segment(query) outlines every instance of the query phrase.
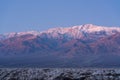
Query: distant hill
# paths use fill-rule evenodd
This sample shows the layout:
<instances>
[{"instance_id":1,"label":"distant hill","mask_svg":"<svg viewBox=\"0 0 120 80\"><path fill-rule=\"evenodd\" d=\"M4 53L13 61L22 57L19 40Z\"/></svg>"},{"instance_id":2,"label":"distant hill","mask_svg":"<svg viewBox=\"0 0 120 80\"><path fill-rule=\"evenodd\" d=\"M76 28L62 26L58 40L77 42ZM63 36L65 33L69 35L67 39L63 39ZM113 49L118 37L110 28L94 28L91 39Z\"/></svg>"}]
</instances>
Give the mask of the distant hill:
<instances>
[{"instance_id":1,"label":"distant hill","mask_svg":"<svg viewBox=\"0 0 120 80\"><path fill-rule=\"evenodd\" d=\"M36 31L20 32L16 32L4 34L0 34L0 67L120 67L120 28L118 27L110 27L98 26L91 24L88 24L84 25L76 26L65 28L59 27L61 28L55 28L49 29L45 31L40 32Z\"/></svg>"}]
</instances>

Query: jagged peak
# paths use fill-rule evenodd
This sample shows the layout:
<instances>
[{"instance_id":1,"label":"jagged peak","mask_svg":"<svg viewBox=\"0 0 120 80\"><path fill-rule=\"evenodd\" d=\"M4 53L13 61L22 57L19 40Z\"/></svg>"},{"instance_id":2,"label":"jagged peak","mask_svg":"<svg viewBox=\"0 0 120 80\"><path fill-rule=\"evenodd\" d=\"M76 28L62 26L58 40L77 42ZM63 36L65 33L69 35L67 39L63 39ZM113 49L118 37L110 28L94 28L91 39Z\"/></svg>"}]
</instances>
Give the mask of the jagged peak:
<instances>
[{"instance_id":1,"label":"jagged peak","mask_svg":"<svg viewBox=\"0 0 120 80\"><path fill-rule=\"evenodd\" d=\"M40 33L37 31L27 31L25 32L19 32L16 34L21 35L29 34L38 35Z\"/></svg>"},{"instance_id":2,"label":"jagged peak","mask_svg":"<svg viewBox=\"0 0 120 80\"><path fill-rule=\"evenodd\" d=\"M85 25L81 25L70 27L61 27L51 28L45 31L40 32L38 31L33 31L19 32L15 32L4 34L3 35L9 38L10 37L19 36L27 34L31 34L35 36L39 35L43 33L47 33L45 34L50 33L53 35L59 34L57 33L63 34L67 33L69 35L77 36L75 35L80 36L81 34L88 33L88 34L91 33L102 31L106 32L108 34L112 34L116 32L120 32L120 28L118 27L109 27L99 26L91 24L83 24Z\"/></svg>"},{"instance_id":3,"label":"jagged peak","mask_svg":"<svg viewBox=\"0 0 120 80\"><path fill-rule=\"evenodd\" d=\"M89 24L85 24L80 26L84 27L89 28L97 27L97 25Z\"/></svg>"},{"instance_id":4,"label":"jagged peak","mask_svg":"<svg viewBox=\"0 0 120 80\"><path fill-rule=\"evenodd\" d=\"M85 25L81 25L70 27L63 27L65 28L61 27L52 28L42 32L40 33L58 33L62 34L66 33L73 34L78 34L82 32L88 33L92 33L102 31L104 31L108 34L110 34L116 31L117 33L117 31L120 32L120 28L118 27L109 27L99 26L91 24L83 24Z\"/></svg>"},{"instance_id":5,"label":"jagged peak","mask_svg":"<svg viewBox=\"0 0 120 80\"><path fill-rule=\"evenodd\" d=\"M80 30L84 31L88 31L93 32L91 31L95 32L93 31L99 31L103 30L107 31L111 30L109 31L113 30L117 30L120 31L120 28L118 27L109 27L101 26L90 24L86 24L78 26L74 26L71 28Z\"/></svg>"},{"instance_id":6,"label":"jagged peak","mask_svg":"<svg viewBox=\"0 0 120 80\"><path fill-rule=\"evenodd\" d=\"M41 33L37 31L27 31L25 32L14 32L2 34L0 35L2 36L6 39L7 38L18 36L27 35L27 34L31 34L35 36L39 35Z\"/></svg>"}]
</instances>

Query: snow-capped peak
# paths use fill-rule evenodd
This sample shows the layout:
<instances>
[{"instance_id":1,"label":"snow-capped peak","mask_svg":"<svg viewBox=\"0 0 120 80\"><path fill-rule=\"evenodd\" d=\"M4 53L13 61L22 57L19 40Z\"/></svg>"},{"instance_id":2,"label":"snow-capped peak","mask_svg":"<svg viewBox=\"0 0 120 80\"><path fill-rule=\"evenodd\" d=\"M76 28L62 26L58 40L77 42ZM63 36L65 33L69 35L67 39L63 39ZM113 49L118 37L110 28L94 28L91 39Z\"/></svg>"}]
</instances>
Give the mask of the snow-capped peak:
<instances>
[{"instance_id":1,"label":"snow-capped peak","mask_svg":"<svg viewBox=\"0 0 120 80\"><path fill-rule=\"evenodd\" d=\"M39 34L39 32L37 31L29 31L25 32L18 32L17 35L21 35L30 34L35 35L35 36Z\"/></svg>"},{"instance_id":2,"label":"snow-capped peak","mask_svg":"<svg viewBox=\"0 0 120 80\"><path fill-rule=\"evenodd\" d=\"M54 37L56 38L57 36L57 38L62 35L67 36L67 39L69 37L76 38L87 37L85 36L90 37L90 36L97 37L103 37L115 34L115 33L120 32L120 28L118 27L110 27L98 26L91 24L85 24L87 25L82 25L70 27L61 28L63 27L57 28L55 28L49 29L41 33L42 35L42 33L49 34L49 36Z\"/></svg>"},{"instance_id":3,"label":"snow-capped peak","mask_svg":"<svg viewBox=\"0 0 120 80\"><path fill-rule=\"evenodd\" d=\"M4 34L4 38L6 38L18 36L29 34L31 34L35 36L39 36L43 34L43 33L49 35L47 36L58 37L62 35L69 37L76 38L80 38L86 36L91 36L92 35L96 37L102 37L100 36L104 37L103 36L115 34L116 32L120 32L120 28L118 27L110 27L98 26L91 24L84 24L86 25L81 25L70 27L63 27L65 28L62 27L52 28L45 31L40 32L38 31L33 31L19 32L18 33L16 32Z\"/></svg>"},{"instance_id":4,"label":"snow-capped peak","mask_svg":"<svg viewBox=\"0 0 120 80\"><path fill-rule=\"evenodd\" d=\"M77 32L78 33L84 32L87 33L91 33L103 31L107 33L114 33L116 30L116 32L120 32L120 28L118 27L110 27L98 26L91 24L88 24L84 25L76 26L64 28L60 27L61 28L55 28L47 29L49 30L42 32L45 33L62 33L60 34L69 33L73 33L73 34Z\"/></svg>"}]
</instances>

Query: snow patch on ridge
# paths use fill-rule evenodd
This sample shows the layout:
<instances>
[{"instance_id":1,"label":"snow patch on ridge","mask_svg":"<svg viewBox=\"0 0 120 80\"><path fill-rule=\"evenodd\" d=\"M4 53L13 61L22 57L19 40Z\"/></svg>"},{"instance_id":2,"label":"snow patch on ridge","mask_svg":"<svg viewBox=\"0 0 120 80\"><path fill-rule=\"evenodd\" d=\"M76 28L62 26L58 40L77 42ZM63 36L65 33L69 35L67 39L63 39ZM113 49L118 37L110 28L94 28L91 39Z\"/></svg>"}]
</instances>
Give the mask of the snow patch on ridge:
<instances>
[{"instance_id":1,"label":"snow patch on ridge","mask_svg":"<svg viewBox=\"0 0 120 80\"><path fill-rule=\"evenodd\" d=\"M3 39L9 38L12 37L20 36L24 35L31 34L35 36L39 36L43 34L45 34L52 37L58 37L62 35L69 37L75 38L79 38L87 36L94 35L96 37L104 36L108 35L112 35L118 32L120 32L120 28L118 27L110 27L98 26L91 24L84 24L86 25L82 25L70 27L65 28L61 27L57 28L52 28L45 31L40 32L38 31L34 31L20 32L16 33L18 32L15 32L3 34L0 35L0 40Z\"/></svg>"}]
</instances>

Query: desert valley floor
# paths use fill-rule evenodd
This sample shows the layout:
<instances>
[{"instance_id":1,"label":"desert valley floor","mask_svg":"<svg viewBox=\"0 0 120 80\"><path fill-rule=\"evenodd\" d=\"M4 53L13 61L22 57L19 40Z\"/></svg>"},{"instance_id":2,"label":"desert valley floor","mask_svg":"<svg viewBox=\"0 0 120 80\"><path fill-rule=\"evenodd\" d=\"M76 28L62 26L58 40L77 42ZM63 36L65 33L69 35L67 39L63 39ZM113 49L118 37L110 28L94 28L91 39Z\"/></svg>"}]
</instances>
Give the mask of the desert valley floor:
<instances>
[{"instance_id":1,"label":"desert valley floor","mask_svg":"<svg viewBox=\"0 0 120 80\"><path fill-rule=\"evenodd\" d=\"M120 80L120 69L118 68L114 68L116 69L112 68L0 68L0 80Z\"/></svg>"}]
</instances>

